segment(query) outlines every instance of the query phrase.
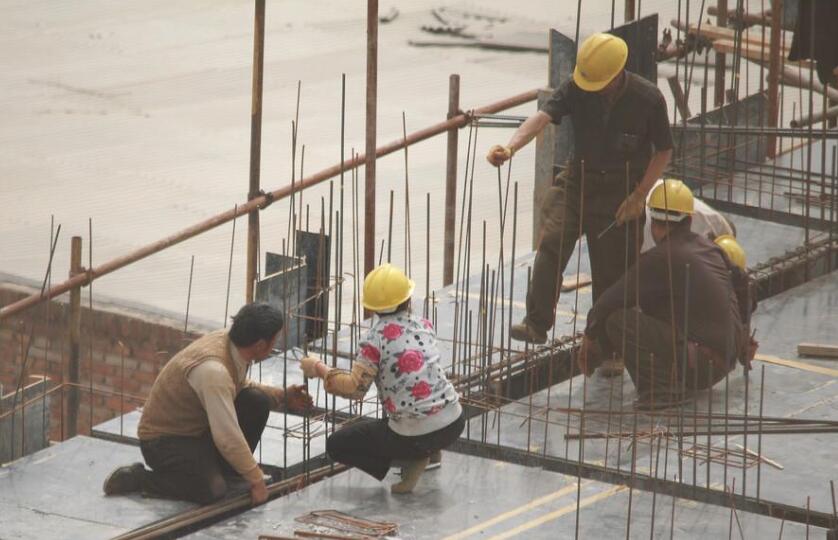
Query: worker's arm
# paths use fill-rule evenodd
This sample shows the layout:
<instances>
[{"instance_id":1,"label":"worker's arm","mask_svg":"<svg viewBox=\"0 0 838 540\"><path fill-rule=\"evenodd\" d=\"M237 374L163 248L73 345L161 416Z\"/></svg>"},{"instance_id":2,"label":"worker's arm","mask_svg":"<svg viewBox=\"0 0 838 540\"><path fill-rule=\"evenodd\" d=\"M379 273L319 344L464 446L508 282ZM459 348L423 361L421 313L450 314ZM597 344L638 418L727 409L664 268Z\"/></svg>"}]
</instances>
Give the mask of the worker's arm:
<instances>
[{"instance_id":1,"label":"worker's arm","mask_svg":"<svg viewBox=\"0 0 838 540\"><path fill-rule=\"evenodd\" d=\"M364 361L356 361L350 371L336 368L331 368L317 358L308 357L301 360L301 366L305 375L309 377L317 377L324 380L324 389L332 394L351 399L363 399L376 377L378 368Z\"/></svg>"},{"instance_id":2,"label":"worker's arm","mask_svg":"<svg viewBox=\"0 0 838 540\"><path fill-rule=\"evenodd\" d=\"M571 108L571 94L573 90L571 81L567 81L556 89L553 95L548 99L537 113L529 117L513 134L507 146L494 145L489 151L487 159L493 166L499 166L509 159L519 150L525 146L534 138L551 122L558 124L563 116L570 114Z\"/></svg>"},{"instance_id":3,"label":"worker's arm","mask_svg":"<svg viewBox=\"0 0 838 540\"><path fill-rule=\"evenodd\" d=\"M256 504L263 502L262 493L266 496L265 485L261 470L256 462L240 428L234 405L235 393L235 386L229 374L220 361L209 360L200 364L189 372L186 380L196 393L206 412L213 442L222 456L232 468L250 483L252 500Z\"/></svg>"},{"instance_id":4,"label":"worker's arm","mask_svg":"<svg viewBox=\"0 0 838 540\"><path fill-rule=\"evenodd\" d=\"M243 384L243 388L254 388L259 390L266 394L271 400L271 410L281 412L285 410L286 404L289 412L304 412L312 407L312 401L310 396L302 385L296 385L288 386L286 391L281 388L272 386L246 379Z\"/></svg>"},{"instance_id":5,"label":"worker's arm","mask_svg":"<svg viewBox=\"0 0 838 540\"><path fill-rule=\"evenodd\" d=\"M672 156L673 142L665 100L661 94L656 105L652 108L647 120L647 131L655 150L647 166L642 178L633 191L625 200L618 209L615 217L618 224L622 225L627 222L639 218L645 212L646 197L658 179L662 177L663 173L669 164Z\"/></svg>"}]
</instances>

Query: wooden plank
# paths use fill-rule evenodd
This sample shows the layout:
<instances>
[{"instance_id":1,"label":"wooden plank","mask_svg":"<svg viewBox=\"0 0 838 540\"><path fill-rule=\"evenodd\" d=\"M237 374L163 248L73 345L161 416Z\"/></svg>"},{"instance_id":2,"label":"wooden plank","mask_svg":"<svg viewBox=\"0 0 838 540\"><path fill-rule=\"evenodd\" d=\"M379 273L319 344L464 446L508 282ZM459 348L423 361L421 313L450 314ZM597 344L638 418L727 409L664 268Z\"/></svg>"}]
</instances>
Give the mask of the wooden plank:
<instances>
[{"instance_id":1,"label":"wooden plank","mask_svg":"<svg viewBox=\"0 0 838 540\"><path fill-rule=\"evenodd\" d=\"M763 47L759 44L743 42L741 49L742 56L750 60L757 62L768 62L770 57L769 52L769 46ZM718 39L713 42L713 47L717 52L735 54L736 48L734 41L727 39ZM814 66L811 60L795 61L786 60L786 64L792 66L799 66L810 69ZM781 48L781 53L785 58L788 54L788 49Z\"/></svg>"},{"instance_id":2,"label":"wooden plank","mask_svg":"<svg viewBox=\"0 0 838 540\"><path fill-rule=\"evenodd\" d=\"M757 354L755 360L780 366L803 370L826 375L833 377L838 377L838 370L819 366L807 363L784 359L769 355Z\"/></svg>"},{"instance_id":3,"label":"wooden plank","mask_svg":"<svg viewBox=\"0 0 838 540\"><path fill-rule=\"evenodd\" d=\"M838 359L838 345L807 343L800 343L798 346L798 356L810 356L814 357Z\"/></svg>"},{"instance_id":4,"label":"wooden plank","mask_svg":"<svg viewBox=\"0 0 838 540\"><path fill-rule=\"evenodd\" d=\"M568 276L563 279L561 290L563 292L574 290L588 285L592 283L592 277L585 273L580 273Z\"/></svg>"},{"instance_id":5,"label":"wooden plank","mask_svg":"<svg viewBox=\"0 0 838 540\"><path fill-rule=\"evenodd\" d=\"M671 22L673 27L679 28L683 31L709 39L713 41L718 40L727 40L731 42L736 42L736 30L703 23L702 22L700 31L697 24L691 23L688 29L686 24L674 18ZM764 38L761 30L753 32L743 32L742 37L743 45L747 43L765 47L767 51L770 43L770 34L766 32ZM786 39L781 44L782 49L787 49L791 46ZM765 59L769 59L766 51Z\"/></svg>"}]
</instances>

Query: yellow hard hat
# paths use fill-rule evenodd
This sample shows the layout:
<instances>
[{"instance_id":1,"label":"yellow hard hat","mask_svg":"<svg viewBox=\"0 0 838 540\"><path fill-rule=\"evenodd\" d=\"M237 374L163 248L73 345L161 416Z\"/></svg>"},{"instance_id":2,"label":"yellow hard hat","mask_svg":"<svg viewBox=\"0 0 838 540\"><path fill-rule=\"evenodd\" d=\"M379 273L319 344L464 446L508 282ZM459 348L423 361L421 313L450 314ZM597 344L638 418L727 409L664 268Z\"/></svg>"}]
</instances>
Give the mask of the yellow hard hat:
<instances>
[{"instance_id":1,"label":"yellow hard hat","mask_svg":"<svg viewBox=\"0 0 838 540\"><path fill-rule=\"evenodd\" d=\"M666 179L652 190L648 203L652 219L662 221L679 222L689 215L694 214L694 198L690 189L682 181L675 179Z\"/></svg>"},{"instance_id":2,"label":"yellow hard hat","mask_svg":"<svg viewBox=\"0 0 838 540\"><path fill-rule=\"evenodd\" d=\"M415 286L414 282L408 278L401 269L386 262L369 272L364 281L363 294L363 304L365 308L375 312L390 312L411 297Z\"/></svg>"},{"instance_id":3,"label":"yellow hard hat","mask_svg":"<svg viewBox=\"0 0 838 540\"><path fill-rule=\"evenodd\" d=\"M743 270L746 270L746 255L744 250L735 238L731 235L727 234L723 234L715 238L715 242L726 254L731 262Z\"/></svg>"},{"instance_id":4,"label":"yellow hard hat","mask_svg":"<svg viewBox=\"0 0 838 540\"><path fill-rule=\"evenodd\" d=\"M581 45L578 51L576 66L574 70L573 79L576 85L583 90L590 92L597 92L606 87L621 71L625 66L628 55L628 48L625 41L614 35L603 33L597 33L587 38Z\"/></svg>"}]
</instances>

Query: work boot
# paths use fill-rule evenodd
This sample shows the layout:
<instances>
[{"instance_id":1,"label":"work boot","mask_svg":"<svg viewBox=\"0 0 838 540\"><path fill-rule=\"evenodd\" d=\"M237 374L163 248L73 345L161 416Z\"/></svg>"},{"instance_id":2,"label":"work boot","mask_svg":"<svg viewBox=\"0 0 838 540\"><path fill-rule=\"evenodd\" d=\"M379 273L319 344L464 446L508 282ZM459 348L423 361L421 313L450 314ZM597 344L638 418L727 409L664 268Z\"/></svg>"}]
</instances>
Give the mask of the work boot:
<instances>
[{"instance_id":1,"label":"work boot","mask_svg":"<svg viewBox=\"0 0 838 540\"><path fill-rule=\"evenodd\" d=\"M143 464L138 462L128 466L123 466L116 469L105 479L103 486L103 490L106 495L121 495L140 491L142 484L142 476L145 472L145 468Z\"/></svg>"},{"instance_id":2,"label":"work boot","mask_svg":"<svg viewBox=\"0 0 838 540\"><path fill-rule=\"evenodd\" d=\"M616 359L603 361L596 373L601 377L607 378L620 376L623 372L625 368L624 361L620 359Z\"/></svg>"},{"instance_id":3,"label":"work boot","mask_svg":"<svg viewBox=\"0 0 838 540\"><path fill-rule=\"evenodd\" d=\"M544 344L547 340L547 332L536 328L529 323L525 319L521 323L512 325L510 328L510 336L517 341L523 341L536 344Z\"/></svg>"},{"instance_id":4,"label":"work boot","mask_svg":"<svg viewBox=\"0 0 838 540\"><path fill-rule=\"evenodd\" d=\"M391 485L391 493L396 494L404 494L412 492L414 488L429 462L428 457L410 462L407 467L403 468L401 472L402 480L395 484Z\"/></svg>"}]
</instances>

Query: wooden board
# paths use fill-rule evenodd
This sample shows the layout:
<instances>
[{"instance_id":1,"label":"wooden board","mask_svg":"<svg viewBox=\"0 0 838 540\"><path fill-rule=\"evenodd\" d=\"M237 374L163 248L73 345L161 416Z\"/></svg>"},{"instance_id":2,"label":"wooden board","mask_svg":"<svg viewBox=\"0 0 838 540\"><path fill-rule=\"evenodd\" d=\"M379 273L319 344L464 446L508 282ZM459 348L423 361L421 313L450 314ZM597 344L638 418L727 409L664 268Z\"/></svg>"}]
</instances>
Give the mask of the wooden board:
<instances>
[{"instance_id":1,"label":"wooden board","mask_svg":"<svg viewBox=\"0 0 838 540\"><path fill-rule=\"evenodd\" d=\"M838 370L823 367L807 363L784 359L769 355L757 354L755 360L776 365L813 372L833 377L838 377Z\"/></svg>"},{"instance_id":2,"label":"wooden board","mask_svg":"<svg viewBox=\"0 0 838 540\"><path fill-rule=\"evenodd\" d=\"M592 277L585 273L580 273L564 277L561 288L562 292L565 292L586 286L592 283Z\"/></svg>"},{"instance_id":3,"label":"wooden board","mask_svg":"<svg viewBox=\"0 0 838 540\"><path fill-rule=\"evenodd\" d=\"M838 359L838 345L807 343L800 343L798 346L798 356L809 356L813 357Z\"/></svg>"}]
</instances>

